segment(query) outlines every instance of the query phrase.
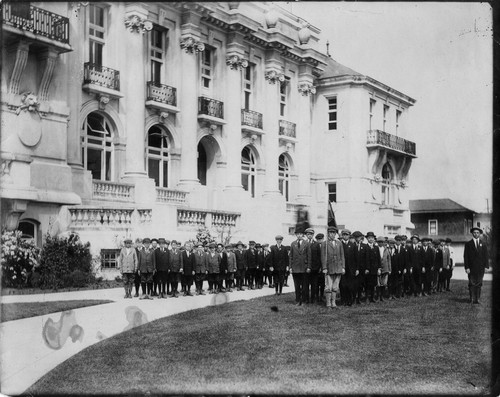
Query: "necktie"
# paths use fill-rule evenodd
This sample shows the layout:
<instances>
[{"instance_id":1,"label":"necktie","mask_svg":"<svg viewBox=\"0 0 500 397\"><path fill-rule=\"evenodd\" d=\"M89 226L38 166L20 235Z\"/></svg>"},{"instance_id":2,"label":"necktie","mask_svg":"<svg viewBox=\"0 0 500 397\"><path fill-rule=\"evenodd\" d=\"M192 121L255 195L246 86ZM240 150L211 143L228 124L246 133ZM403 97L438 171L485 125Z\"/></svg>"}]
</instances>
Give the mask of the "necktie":
<instances>
[{"instance_id":1,"label":"necktie","mask_svg":"<svg viewBox=\"0 0 500 397\"><path fill-rule=\"evenodd\" d=\"M301 242L299 239L298 244L298 248L300 249Z\"/></svg>"}]
</instances>

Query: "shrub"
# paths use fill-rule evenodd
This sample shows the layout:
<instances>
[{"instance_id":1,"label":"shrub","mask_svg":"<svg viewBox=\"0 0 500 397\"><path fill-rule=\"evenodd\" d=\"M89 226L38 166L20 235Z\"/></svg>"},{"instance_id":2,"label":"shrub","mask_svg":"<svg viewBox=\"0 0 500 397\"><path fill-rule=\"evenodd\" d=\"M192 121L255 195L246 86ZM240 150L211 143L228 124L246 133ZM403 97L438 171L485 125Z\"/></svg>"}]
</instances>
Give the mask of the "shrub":
<instances>
[{"instance_id":1,"label":"shrub","mask_svg":"<svg viewBox=\"0 0 500 397\"><path fill-rule=\"evenodd\" d=\"M119 275L118 274L115 278L115 281L120 282L122 282L122 277Z\"/></svg>"},{"instance_id":2,"label":"shrub","mask_svg":"<svg viewBox=\"0 0 500 397\"><path fill-rule=\"evenodd\" d=\"M33 241L29 240L22 240L22 231L16 230L14 231L4 231L1 236L2 254L1 262L2 272L2 285L5 287L13 287L15 288L27 286L30 277L35 267L38 266L40 255L40 249L36 247Z\"/></svg>"},{"instance_id":3,"label":"shrub","mask_svg":"<svg viewBox=\"0 0 500 397\"><path fill-rule=\"evenodd\" d=\"M82 243L77 234L70 234L69 237L56 237L46 236L41 256L38 272L40 276L40 287L46 287L56 289L64 287L77 286L84 286L89 283L92 272L92 257L90 253L90 243Z\"/></svg>"}]
</instances>

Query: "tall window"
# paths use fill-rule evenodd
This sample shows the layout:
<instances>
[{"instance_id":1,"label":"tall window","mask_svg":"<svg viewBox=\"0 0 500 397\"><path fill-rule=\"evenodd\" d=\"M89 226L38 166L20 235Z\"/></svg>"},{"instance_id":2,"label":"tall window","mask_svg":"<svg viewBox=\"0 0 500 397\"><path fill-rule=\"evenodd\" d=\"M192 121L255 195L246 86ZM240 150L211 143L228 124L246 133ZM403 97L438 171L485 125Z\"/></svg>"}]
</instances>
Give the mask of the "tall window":
<instances>
[{"instance_id":1,"label":"tall window","mask_svg":"<svg viewBox=\"0 0 500 397\"><path fill-rule=\"evenodd\" d=\"M386 130L387 124L387 119L389 111L389 107L388 105L384 105L383 108L383 131L388 131Z\"/></svg>"},{"instance_id":2,"label":"tall window","mask_svg":"<svg viewBox=\"0 0 500 397\"><path fill-rule=\"evenodd\" d=\"M246 146L241 153L241 159L242 185L245 190L250 192L251 197L255 197L255 191L256 169L256 159L254 154L250 147Z\"/></svg>"},{"instance_id":3,"label":"tall window","mask_svg":"<svg viewBox=\"0 0 500 397\"><path fill-rule=\"evenodd\" d=\"M382 173L382 205L390 205L392 202L391 193L392 171L391 167L388 162L383 166Z\"/></svg>"},{"instance_id":4,"label":"tall window","mask_svg":"<svg viewBox=\"0 0 500 397\"><path fill-rule=\"evenodd\" d=\"M333 131L337 130L337 97L333 97L328 99L328 131Z\"/></svg>"},{"instance_id":5,"label":"tall window","mask_svg":"<svg viewBox=\"0 0 500 397\"><path fill-rule=\"evenodd\" d=\"M212 86L213 73L214 63L214 50L206 47L205 48L201 55L201 80L202 88L206 91L211 90Z\"/></svg>"},{"instance_id":6,"label":"tall window","mask_svg":"<svg viewBox=\"0 0 500 397\"><path fill-rule=\"evenodd\" d=\"M431 235L438 235L438 221L435 219L429 219L428 224L428 234Z\"/></svg>"},{"instance_id":7,"label":"tall window","mask_svg":"<svg viewBox=\"0 0 500 397\"><path fill-rule=\"evenodd\" d=\"M163 79L162 78L163 67L164 63L165 51L165 32L157 27L154 27L150 33L150 49L151 81L155 84L161 84Z\"/></svg>"},{"instance_id":8,"label":"tall window","mask_svg":"<svg viewBox=\"0 0 500 397\"><path fill-rule=\"evenodd\" d=\"M288 158L282 153L279 158L279 164L278 168L279 174L278 173L279 186L279 190L284 197L288 202L290 198L289 194L290 180L290 164Z\"/></svg>"},{"instance_id":9,"label":"tall window","mask_svg":"<svg viewBox=\"0 0 500 397\"><path fill-rule=\"evenodd\" d=\"M253 83L252 79L253 69L252 65L249 64L246 68L243 69L243 93L244 97L243 99L244 105L244 109L246 110L250 110L251 108L251 100L253 88Z\"/></svg>"},{"instance_id":10,"label":"tall window","mask_svg":"<svg viewBox=\"0 0 500 397\"><path fill-rule=\"evenodd\" d=\"M147 160L147 168L148 176L154 180L157 187L168 187L169 175L169 142L167 133L162 127L155 125L148 129L146 154Z\"/></svg>"},{"instance_id":11,"label":"tall window","mask_svg":"<svg viewBox=\"0 0 500 397\"><path fill-rule=\"evenodd\" d=\"M103 62L103 49L105 42L105 28L106 30L105 22L105 8L95 4L89 4L89 11L89 62L97 65L102 66Z\"/></svg>"},{"instance_id":12,"label":"tall window","mask_svg":"<svg viewBox=\"0 0 500 397\"><path fill-rule=\"evenodd\" d=\"M286 76L284 82L280 82L280 116L281 116L285 117L286 113L286 109L288 98L288 93L290 82L290 78Z\"/></svg>"},{"instance_id":13,"label":"tall window","mask_svg":"<svg viewBox=\"0 0 500 397\"><path fill-rule=\"evenodd\" d=\"M369 129L372 130L373 128L373 121L374 109L376 104L376 100L372 99L370 99L369 110Z\"/></svg>"},{"instance_id":14,"label":"tall window","mask_svg":"<svg viewBox=\"0 0 500 397\"><path fill-rule=\"evenodd\" d=\"M400 110L396 110L396 136L399 132L399 126L402 113Z\"/></svg>"},{"instance_id":15,"label":"tall window","mask_svg":"<svg viewBox=\"0 0 500 397\"><path fill-rule=\"evenodd\" d=\"M329 183L327 184L328 188L328 198L329 202L334 203L338 202L337 201L337 188L336 183Z\"/></svg>"},{"instance_id":16,"label":"tall window","mask_svg":"<svg viewBox=\"0 0 500 397\"><path fill-rule=\"evenodd\" d=\"M92 173L92 178L98 180L112 181L112 171L113 163L113 142L114 134L111 125L105 116L97 112L91 112L83 123L81 136L82 148L82 162L84 167Z\"/></svg>"}]
</instances>

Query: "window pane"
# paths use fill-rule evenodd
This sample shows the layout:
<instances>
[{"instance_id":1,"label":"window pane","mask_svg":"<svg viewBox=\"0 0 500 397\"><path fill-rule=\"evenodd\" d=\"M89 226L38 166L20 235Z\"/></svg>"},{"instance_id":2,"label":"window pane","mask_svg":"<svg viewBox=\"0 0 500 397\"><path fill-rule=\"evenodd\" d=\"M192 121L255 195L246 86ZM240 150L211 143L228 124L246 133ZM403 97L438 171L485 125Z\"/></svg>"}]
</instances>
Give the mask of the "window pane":
<instances>
[{"instance_id":1,"label":"window pane","mask_svg":"<svg viewBox=\"0 0 500 397\"><path fill-rule=\"evenodd\" d=\"M88 148L87 151L87 170L91 171L92 175L92 178L97 180L101 180L101 150L91 149L93 148Z\"/></svg>"},{"instance_id":2,"label":"window pane","mask_svg":"<svg viewBox=\"0 0 500 397\"><path fill-rule=\"evenodd\" d=\"M155 186L159 186L160 177L159 172L159 165L160 161L158 160L149 158L148 161L148 176L153 179L154 179L155 183Z\"/></svg>"},{"instance_id":3,"label":"window pane","mask_svg":"<svg viewBox=\"0 0 500 397\"><path fill-rule=\"evenodd\" d=\"M151 61L151 80L156 84L161 84L161 73L162 63L155 61Z\"/></svg>"},{"instance_id":4,"label":"window pane","mask_svg":"<svg viewBox=\"0 0 500 397\"><path fill-rule=\"evenodd\" d=\"M249 175L247 174L243 174L242 173L241 178L242 185L245 191L248 191L249 187Z\"/></svg>"},{"instance_id":5,"label":"window pane","mask_svg":"<svg viewBox=\"0 0 500 397\"><path fill-rule=\"evenodd\" d=\"M23 237L25 236L29 236L33 238L35 237L35 226L33 223L29 222L21 221L18 226L17 229L21 231L23 235Z\"/></svg>"},{"instance_id":6,"label":"window pane","mask_svg":"<svg viewBox=\"0 0 500 397\"><path fill-rule=\"evenodd\" d=\"M163 163L163 183L162 187L168 187L168 161L164 160Z\"/></svg>"},{"instance_id":7,"label":"window pane","mask_svg":"<svg viewBox=\"0 0 500 397\"><path fill-rule=\"evenodd\" d=\"M253 175L250 176L251 186L251 197L255 197L255 176Z\"/></svg>"},{"instance_id":8,"label":"window pane","mask_svg":"<svg viewBox=\"0 0 500 397\"><path fill-rule=\"evenodd\" d=\"M105 152L106 166L105 164L106 175L106 179L107 181L111 181L111 152L107 151Z\"/></svg>"},{"instance_id":9,"label":"window pane","mask_svg":"<svg viewBox=\"0 0 500 397\"><path fill-rule=\"evenodd\" d=\"M148 134L148 146L157 148L161 148L162 132L163 131L159 128L154 126L149 129Z\"/></svg>"}]
</instances>

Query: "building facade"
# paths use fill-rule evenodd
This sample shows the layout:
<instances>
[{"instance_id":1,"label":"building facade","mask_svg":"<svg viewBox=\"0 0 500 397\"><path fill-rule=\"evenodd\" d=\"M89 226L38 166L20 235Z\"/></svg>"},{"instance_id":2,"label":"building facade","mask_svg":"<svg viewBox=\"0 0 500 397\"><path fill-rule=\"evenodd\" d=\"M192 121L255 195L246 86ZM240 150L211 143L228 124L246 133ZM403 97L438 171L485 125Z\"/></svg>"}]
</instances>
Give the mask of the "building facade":
<instances>
[{"instance_id":1,"label":"building facade","mask_svg":"<svg viewBox=\"0 0 500 397\"><path fill-rule=\"evenodd\" d=\"M124 237L165 237L185 240L194 238L198 229L204 226L220 239L272 241L276 234L293 234L297 206L307 205L311 226L325 229L329 200L340 226L391 235L412 230L407 197L410 164L416 155L415 144L409 140L411 126L408 113L415 100L379 82L335 62L320 46L320 30L281 8L265 2L171 3L43 2L22 4L3 2L2 133L1 157L2 227L9 229L20 228L41 243L44 233L78 232L83 240L90 241L94 253L105 252L111 264L114 251Z\"/></svg>"}]
</instances>

